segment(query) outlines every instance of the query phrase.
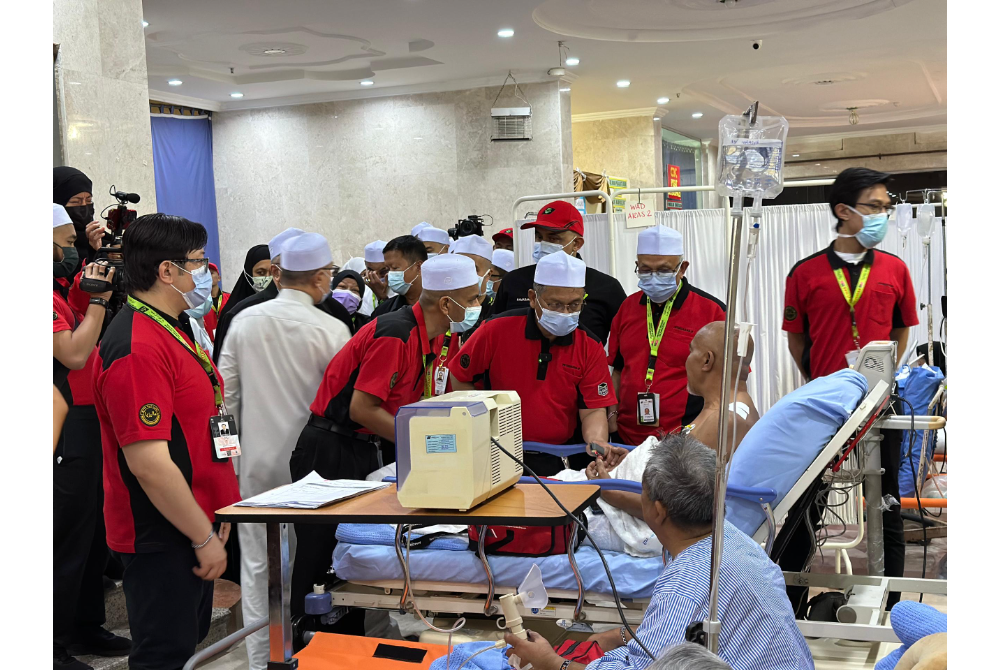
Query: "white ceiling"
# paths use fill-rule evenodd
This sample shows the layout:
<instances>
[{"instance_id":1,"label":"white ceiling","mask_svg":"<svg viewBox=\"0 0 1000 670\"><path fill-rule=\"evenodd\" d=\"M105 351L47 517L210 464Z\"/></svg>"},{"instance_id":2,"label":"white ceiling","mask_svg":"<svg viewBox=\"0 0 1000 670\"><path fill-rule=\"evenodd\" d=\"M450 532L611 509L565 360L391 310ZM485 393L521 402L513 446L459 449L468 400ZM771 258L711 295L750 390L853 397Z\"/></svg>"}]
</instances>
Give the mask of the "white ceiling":
<instances>
[{"instance_id":1,"label":"white ceiling","mask_svg":"<svg viewBox=\"0 0 1000 670\"><path fill-rule=\"evenodd\" d=\"M790 121L792 136L938 125L946 123L946 2L942 0L739 0L732 9L715 0L290 0L248 3L244 0L144 0L150 97L224 110L496 85L510 69L521 82L556 80L545 72L558 64L557 40L563 39L580 64L569 69L573 115L655 108L658 96L672 99L658 111L664 125L695 137L714 137L722 114L741 112L753 99L760 99L762 112L782 114ZM860 125L849 126L847 107L858 107ZM496 36L499 28L513 28L516 34L507 40ZM284 55L262 55L264 48L283 48ZM630 88L616 88L618 79L630 79ZM375 86L360 87L359 80L373 78ZM166 85L173 77L184 81L180 87ZM756 38L764 39L760 50L750 48ZM245 94L239 101L229 97L234 90Z\"/></svg>"}]
</instances>

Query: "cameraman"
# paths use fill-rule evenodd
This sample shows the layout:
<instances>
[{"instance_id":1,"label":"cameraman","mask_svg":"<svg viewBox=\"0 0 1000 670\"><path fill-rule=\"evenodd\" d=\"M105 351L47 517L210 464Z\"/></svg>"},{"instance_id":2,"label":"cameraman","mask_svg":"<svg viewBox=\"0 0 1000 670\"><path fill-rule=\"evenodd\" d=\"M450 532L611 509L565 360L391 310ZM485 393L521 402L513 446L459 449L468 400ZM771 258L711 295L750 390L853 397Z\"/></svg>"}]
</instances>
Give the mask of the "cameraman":
<instances>
[{"instance_id":1,"label":"cameraman","mask_svg":"<svg viewBox=\"0 0 1000 670\"><path fill-rule=\"evenodd\" d=\"M104 629L105 615L103 576L108 558L102 510L103 495L100 427L92 398L91 371L110 293L94 293L84 313L74 310L67 301L68 289L61 281L71 276L78 264L77 234L71 218L61 205L53 203L53 334L54 384L59 390L68 408L54 451L53 509L54 667L82 670L89 667L68 655L97 654L107 656L127 655L130 645L127 639L115 636ZM115 269L90 263L82 274L89 278L111 280Z\"/></svg>"},{"instance_id":2,"label":"cameraman","mask_svg":"<svg viewBox=\"0 0 1000 670\"><path fill-rule=\"evenodd\" d=\"M128 301L105 332L95 363L94 399L100 419L105 463L105 518L109 546L120 556L125 567L123 586L132 637L129 667L155 670L181 667L208 633L212 608L214 580L225 571L229 524L214 524L214 511L240 500L235 473L225 454L218 454L211 438L212 423L222 415L222 381L210 358L195 344L185 311L203 304L211 295L211 283L197 280L208 271L204 250L208 235L204 227L185 218L158 213L140 217L124 231L122 247Z\"/></svg>"}]
</instances>

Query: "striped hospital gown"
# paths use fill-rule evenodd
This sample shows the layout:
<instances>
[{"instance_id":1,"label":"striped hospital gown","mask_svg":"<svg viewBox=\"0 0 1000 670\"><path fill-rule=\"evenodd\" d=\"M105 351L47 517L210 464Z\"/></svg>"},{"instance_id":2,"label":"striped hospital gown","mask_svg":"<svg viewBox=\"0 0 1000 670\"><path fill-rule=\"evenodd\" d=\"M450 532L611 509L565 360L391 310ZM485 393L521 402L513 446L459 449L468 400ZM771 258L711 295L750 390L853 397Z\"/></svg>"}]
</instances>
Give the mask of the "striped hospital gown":
<instances>
[{"instance_id":1,"label":"striped hospital gown","mask_svg":"<svg viewBox=\"0 0 1000 670\"><path fill-rule=\"evenodd\" d=\"M795 623L793 611L787 598L782 573L754 541L727 521L724 532L724 550L720 574L719 611L721 623L720 656L736 670L813 670L814 664L809 649ZM712 541L710 537L698 542L682 552L664 568L654 587L652 598L636 634L653 654L660 655L667 648L683 642L688 624L706 619L708 608ZM633 639L628 645L610 651L587 666L587 670L644 670L652 662Z\"/></svg>"}]
</instances>

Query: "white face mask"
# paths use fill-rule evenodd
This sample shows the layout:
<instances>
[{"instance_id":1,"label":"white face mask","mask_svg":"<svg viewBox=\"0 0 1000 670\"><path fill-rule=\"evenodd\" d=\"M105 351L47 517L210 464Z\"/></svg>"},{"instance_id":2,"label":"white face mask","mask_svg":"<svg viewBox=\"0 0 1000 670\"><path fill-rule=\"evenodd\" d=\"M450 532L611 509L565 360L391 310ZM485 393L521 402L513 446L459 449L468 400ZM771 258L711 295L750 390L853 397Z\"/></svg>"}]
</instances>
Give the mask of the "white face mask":
<instances>
[{"instance_id":1,"label":"white face mask","mask_svg":"<svg viewBox=\"0 0 1000 670\"><path fill-rule=\"evenodd\" d=\"M251 276L244 271L244 275L253 287L254 291L258 293L269 286L273 278L270 274L262 277L258 276Z\"/></svg>"},{"instance_id":2,"label":"white face mask","mask_svg":"<svg viewBox=\"0 0 1000 670\"><path fill-rule=\"evenodd\" d=\"M533 250L533 258L536 262L547 255L561 251L565 251L566 247L572 245L573 240L565 245L558 245L557 243L543 242L535 242Z\"/></svg>"}]
</instances>

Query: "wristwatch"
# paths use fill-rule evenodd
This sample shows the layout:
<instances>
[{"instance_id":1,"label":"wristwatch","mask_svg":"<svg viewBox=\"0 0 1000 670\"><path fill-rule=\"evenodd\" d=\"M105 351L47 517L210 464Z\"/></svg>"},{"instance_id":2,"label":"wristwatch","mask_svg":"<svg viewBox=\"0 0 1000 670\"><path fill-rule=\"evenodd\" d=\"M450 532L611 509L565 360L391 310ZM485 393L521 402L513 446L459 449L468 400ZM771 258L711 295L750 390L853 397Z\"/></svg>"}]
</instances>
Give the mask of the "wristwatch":
<instances>
[{"instance_id":1,"label":"wristwatch","mask_svg":"<svg viewBox=\"0 0 1000 670\"><path fill-rule=\"evenodd\" d=\"M99 297L91 297L89 300L89 304L94 305L99 305L105 307L103 308L108 308L109 304L107 300Z\"/></svg>"},{"instance_id":2,"label":"wristwatch","mask_svg":"<svg viewBox=\"0 0 1000 670\"><path fill-rule=\"evenodd\" d=\"M628 642L628 640L626 634L626 630L625 626L621 626L619 630L623 645L627 646Z\"/></svg>"}]
</instances>

